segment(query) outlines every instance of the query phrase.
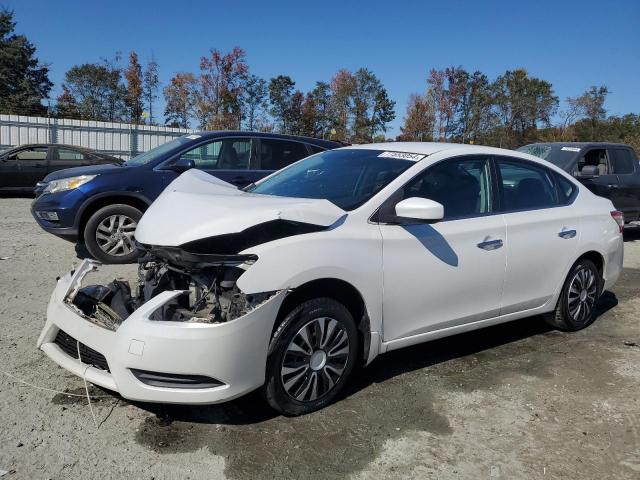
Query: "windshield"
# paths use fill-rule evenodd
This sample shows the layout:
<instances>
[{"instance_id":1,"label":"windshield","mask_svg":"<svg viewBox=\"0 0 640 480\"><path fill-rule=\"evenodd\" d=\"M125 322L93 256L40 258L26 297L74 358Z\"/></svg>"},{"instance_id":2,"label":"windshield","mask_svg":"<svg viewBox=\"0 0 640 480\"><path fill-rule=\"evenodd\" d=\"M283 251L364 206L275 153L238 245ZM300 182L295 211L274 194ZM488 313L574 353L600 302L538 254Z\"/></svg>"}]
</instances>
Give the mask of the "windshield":
<instances>
[{"instance_id":1,"label":"windshield","mask_svg":"<svg viewBox=\"0 0 640 480\"><path fill-rule=\"evenodd\" d=\"M517 151L533 155L550 162L563 169L567 170L571 165L576 156L581 151L580 147L576 146L540 144L530 144L517 149Z\"/></svg>"},{"instance_id":2,"label":"windshield","mask_svg":"<svg viewBox=\"0 0 640 480\"><path fill-rule=\"evenodd\" d=\"M146 164L154 160L168 152L190 141L190 139L186 137L179 137L141 154L127 161L125 165L138 166Z\"/></svg>"},{"instance_id":3,"label":"windshield","mask_svg":"<svg viewBox=\"0 0 640 480\"><path fill-rule=\"evenodd\" d=\"M379 156L383 151L374 150L346 149L322 152L302 160L276 173L258 184L247 189L248 192L270 195L302 198L327 199L344 210L352 210L363 204L389 183L415 163L414 161Z\"/></svg>"}]
</instances>

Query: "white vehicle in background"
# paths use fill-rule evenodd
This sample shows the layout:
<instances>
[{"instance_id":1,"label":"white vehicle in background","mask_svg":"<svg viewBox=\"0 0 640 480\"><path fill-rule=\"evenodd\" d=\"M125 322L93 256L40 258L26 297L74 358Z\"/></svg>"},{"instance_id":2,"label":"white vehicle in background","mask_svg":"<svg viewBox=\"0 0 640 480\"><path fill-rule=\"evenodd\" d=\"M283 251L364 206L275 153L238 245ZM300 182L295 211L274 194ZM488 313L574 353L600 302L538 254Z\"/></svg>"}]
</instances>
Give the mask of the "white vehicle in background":
<instances>
[{"instance_id":1,"label":"white vehicle in background","mask_svg":"<svg viewBox=\"0 0 640 480\"><path fill-rule=\"evenodd\" d=\"M37 344L52 360L72 372L132 400L193 404L218 403L260 388L270 405L287 416L307 413L327 405L340 393L357 363L367 364L386 351L491 325L540 314L561 330L579 330L594 321L596 300L620 275L623 257L622 218L609 200L596 196L559 168L527 154L493 148L435 143L392 143L355 146L319 153L283 169L242 191L194 169L176 179L145 213L134 236L146 253L141 261L139 285L132 289L119 280L107 285L87 285L86 274L97 266L90 260L60 279L50 301L46 324Z\"/></svg>"}]
</instances>

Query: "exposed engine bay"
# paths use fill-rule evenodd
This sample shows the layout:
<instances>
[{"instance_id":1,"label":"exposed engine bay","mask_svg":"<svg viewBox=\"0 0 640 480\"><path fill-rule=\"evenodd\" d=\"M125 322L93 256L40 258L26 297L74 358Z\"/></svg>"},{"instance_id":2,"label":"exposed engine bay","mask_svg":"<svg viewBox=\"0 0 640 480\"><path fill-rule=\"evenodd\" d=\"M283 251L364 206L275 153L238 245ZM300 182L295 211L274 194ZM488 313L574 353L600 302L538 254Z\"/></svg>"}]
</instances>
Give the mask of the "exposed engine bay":
<instances>
[{"instance_id":1,"label":"exposed engine bay","mask_svg":"<svg viewBox=\"0 0 640 480\"><path fill-rule=\"evenodd\" d=\"M127 281L117 279L105 285L82 285L68 295L65 302L88 320L102 327L115 331L126 318L146 302L165 291L183 291L151 314L150 319L160 321L213 323L222 323L234 320L248 313L273 296L278 292L268 292L248 295L239 290L236 284L237 280L244 272L246 267L256 260L253 255L222 255L200 254L186 251L178 247L151 247L139 245L146 252L139 260L137 284L133 286Z\"/></svg>"}]
</instances>

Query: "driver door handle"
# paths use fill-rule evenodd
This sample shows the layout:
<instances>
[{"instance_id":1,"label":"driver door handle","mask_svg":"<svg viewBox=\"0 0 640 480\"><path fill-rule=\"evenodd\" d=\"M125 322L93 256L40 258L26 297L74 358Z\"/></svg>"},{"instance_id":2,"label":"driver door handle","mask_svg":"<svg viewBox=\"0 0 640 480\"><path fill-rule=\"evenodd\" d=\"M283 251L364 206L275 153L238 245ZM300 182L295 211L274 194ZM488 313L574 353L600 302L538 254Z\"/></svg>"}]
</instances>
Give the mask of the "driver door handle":
<instances>
[{"instance_id":1,"label":"driver door handle","mask_svg":"<svg viewBox=\"0 0 640 480\"><path fill-rule=\"evenodd\" d=\"M480 248L488 251L495 250L502 247L503 246L503 242L501 239L491 240L481 242L476 245Z\"/></svg>"}]
</instances>

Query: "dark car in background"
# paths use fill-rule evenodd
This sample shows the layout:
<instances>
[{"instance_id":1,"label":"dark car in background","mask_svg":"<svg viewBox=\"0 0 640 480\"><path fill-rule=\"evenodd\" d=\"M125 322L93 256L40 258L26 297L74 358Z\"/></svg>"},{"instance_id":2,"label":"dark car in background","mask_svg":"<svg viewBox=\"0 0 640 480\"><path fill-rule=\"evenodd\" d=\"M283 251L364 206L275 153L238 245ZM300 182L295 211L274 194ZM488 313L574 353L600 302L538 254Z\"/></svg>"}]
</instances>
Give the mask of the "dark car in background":
<instances>
[{"instance_id":1,"label":"dark car in background","mask_svg":"<svg viewBox=\"0 0 640 480\"><path fill-rule=\"evenodd\" d=\"M81 147L61 144L27 144L0 153L0 192L32 193L37 183L50 173L58 170L81 166L86 166L123 163L121 159Z\"/></svg>"},{"instance_id":2,"label":"dark car in background","mask_svg":"<svg viewBox=\"0 0 640 480\"><path fill-rule=\"evenodd\" d=\"M184 171L195 167L240 188L244 187L290 164L315 153L344 146L342 143L305 137L252 132L217 131L185 135L142 154L120 165L108 165L74 168L50 174L39 184L31 210L38 224L46 231L84 246L93 257L105 263L126 263L134 261L138 256L133 237L137 223L146 209L168 184Z\"/></svg>"},{"instance_id":3,"label":"dark car in background","mask_svg":"<svg viewBox=\"0 0 640 480\"><path fill-rule=\"evenodd\" d=\"M537 143L524 146L517 150L537 156L546 160L565 170L596 194L610 199L618 210L623 212L626 223L640 220L640 165L635 151L629 145L601 142L559 142L555 143Z\"/></svg>"}]
</instances>

